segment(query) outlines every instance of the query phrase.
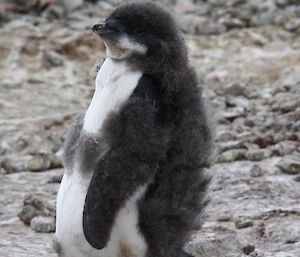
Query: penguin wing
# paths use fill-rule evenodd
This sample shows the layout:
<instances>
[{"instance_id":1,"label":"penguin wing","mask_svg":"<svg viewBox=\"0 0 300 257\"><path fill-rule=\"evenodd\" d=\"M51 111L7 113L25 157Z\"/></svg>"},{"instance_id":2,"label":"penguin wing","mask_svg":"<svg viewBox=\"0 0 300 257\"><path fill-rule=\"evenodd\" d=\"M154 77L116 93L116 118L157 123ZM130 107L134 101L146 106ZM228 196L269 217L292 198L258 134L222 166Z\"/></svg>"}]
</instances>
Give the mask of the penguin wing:
<instances>
[{"instance_id":1,"label":"penguin wing","mask_svg":"<svg viewBox=\"0 0 300 257\"><path fill-rule=\"evenodd\" d=\"M143 75L131 97L123 107L118 115L118 119L122 120L122 136L118 143L98 162L90 183L86 197L83 214L83 228L85 236L90 245L97 249L102 249L107 245L112 227L118 211L124 204L140 187L150 183L159 167L159 162L163 160L166 156L170 134L170 129L166 126L161 124L158 119L159 111L159 84L149 76Z\"/></svg>"}]
</instances>

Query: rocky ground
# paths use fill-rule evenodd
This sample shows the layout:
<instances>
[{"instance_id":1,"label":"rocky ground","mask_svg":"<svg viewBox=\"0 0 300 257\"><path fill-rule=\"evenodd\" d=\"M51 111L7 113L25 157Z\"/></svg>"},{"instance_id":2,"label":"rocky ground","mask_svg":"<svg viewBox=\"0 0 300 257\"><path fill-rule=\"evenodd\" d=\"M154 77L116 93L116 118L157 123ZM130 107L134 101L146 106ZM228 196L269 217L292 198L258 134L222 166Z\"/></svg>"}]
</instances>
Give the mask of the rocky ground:
<instances>
[{"instance_id":1,"label":"rocky ground","mask_svg":"<svg viewBox=\"0 0 300 257\"><path fill-rule=\"evenodd\" d=\"M185 35L190 52L191 60L197 71L200 84L204 87L216 124L216 159L211 171L213 179L209 194L211 200L206 213L207 218L202 231L196 231L185 248L197 257L236 257L248 255L262 257L300 257L300 18L300 4L298 0L269 0L259 1L241 0L165 1L176 14L178 22ZM102 19L119 1L99 1L96 7L86 3L78 9L66 14L61 6L53 4L44 10L31 10L27 13L6 13L1 16L0 37L0 257L55 256L51 246L52 233L54 229L55 198L62 173L60 151L64 138L64 131L74 114L86 108L92 96L95 65L100 62L104 54L102 45L90 31L92 25Z\"/></svg>"}]
</instances>

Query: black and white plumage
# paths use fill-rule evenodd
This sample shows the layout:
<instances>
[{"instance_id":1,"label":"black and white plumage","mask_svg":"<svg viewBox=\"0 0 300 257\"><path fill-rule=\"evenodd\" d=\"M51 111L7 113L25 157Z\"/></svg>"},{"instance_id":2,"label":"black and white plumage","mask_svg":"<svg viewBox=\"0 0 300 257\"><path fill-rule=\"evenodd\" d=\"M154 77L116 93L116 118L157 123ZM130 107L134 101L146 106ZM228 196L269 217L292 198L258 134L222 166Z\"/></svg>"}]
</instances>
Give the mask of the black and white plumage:
<instances>
[{"instance_id":1,"label":"black and white plumage","mask_svg":"<svg viewBox=\"0 0 300 257\"><path fill-rule=\"evenodd\" d=\"M96 88L91 104L86 112L78 116L70 130L65 144L64 159L65 172L57 198L57 221L55 238L61 256L68 257L178 257L188 256L181 248L188 239L191 230L198 228L201 224L199 217L206 203L205 195L209 180L204 171L210 164L212 138L200 89L193 69L189 66L185 44L180 35L170 14L153 3L131 3L120 6L108 17L104 23L95 25L92 30L98 34L106 45L107 57L96 76Z\"/></svg>"}]
</instances>

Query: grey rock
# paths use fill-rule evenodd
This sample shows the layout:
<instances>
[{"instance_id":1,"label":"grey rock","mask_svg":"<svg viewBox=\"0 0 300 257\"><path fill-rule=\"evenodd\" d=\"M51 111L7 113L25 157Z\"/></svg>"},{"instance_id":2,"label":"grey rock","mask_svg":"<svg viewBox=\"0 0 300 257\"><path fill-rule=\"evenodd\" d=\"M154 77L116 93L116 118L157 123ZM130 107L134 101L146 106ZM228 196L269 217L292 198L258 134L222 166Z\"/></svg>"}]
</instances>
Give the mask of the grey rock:
<instances>
[{"instance_id":1,"label":"grey rock","mask_svg":"<svg viewBox=\"0 0 300 257\"><path fill-rule=\"evenodd\" d=\"M21 211L18 215L19 218L24 224L29 225L31 220L36 216L42 213L34 207L30 205L24 205Z\"/></svg>"},{"instance_id":2,"label":"grey rock","mask_svg":"<svg viewBox=\"0 0 300 257\"><path fill-rule=\"evenodd\" d=\"M63 10L62 6L53 4L51 5L47 8L43 14L43 16L44 16L51 21L54 20L56 20L62 18L64 14L64 10Z\"/></svg>"},{"instance_id":3,"label":"grey rock","mask_svg":"<svg viewBox=\"0 0 300 257\"><path fill-rule=\"evenodd\" d=\"M259 177L263 175L263 171L261 167L258 165L253 165L250 170L250 176L253 177Z\"/></svg>"},{"instance_id":4,"label":"grey rock","mask_svg":"<svg viewBox=\"0 0 300 257\"><path fill-rule=\"evenodd\" d=\"M35 172L46 170L50 168L51 166L51 162L47 156L45 155L34 155L26 162L25 166L25 170L27 170Z\"/></svg>"},{"instance_id":5,"label":"grey rock","mask_svg":"<svg viewBox=\"0 0 300 257\"><path fill-rule=\"evenodd\" d=\"M61 183L61 182L63 175L61 174L59 175L55 175L50 177L48 181L48 183Z\"/></svg>"},{"instance_id":6,"label":"grey rock","mask_svg":"<svg viewBox=\"0 0 300 257\"><path fill-rule=\"evenodd\" d=\"M69 12L73 11L79 7L83 4L83 0L61 0L62 3L66 10Z\"/></svg>"},{"instance_id":7,"label":"grey rock","mask_svg":"<svg viewBox=\"0 0 300 257\"><path fill-rule=\"evenodd\" d=\"M232 162L237 160L241 160L245 158L246 150L244 149L232 149L234 150L229 150L224 152L218 156L217 161L218 162L222 163L223 162Z\"/></svg>"},{"instance_id":8,"label":"grey rock","mask_svg":"<svg viewBox=\"0 0 300 257\"><path fill-rule=\"evenodd\" d=\"M235 140L236 138L236 136L234 132L230 131L226 131L228 130L224 131L217 131L217 136L216 134L217 141L226 141Z\"/></svg>"},{"instance_id":9,"label":"grey rock","mask_svg":"<svg viewBox=\"0 0 300 257\"><path fill-rule=\"evenodd\" d=\"M253 221L249 219L243 218L237 218L239 219L235 220L235 226L237 229L241 229L253 226Z\"/></svg>"},{"instance_id":10,"label":"grey rock","mask_svg":"<svg viewBox=\"0 0 300 257\"><path fill-rule=\"evenodd\" d=\"M293 178L295 179L292 179L296 182L300 182L300 175L299 175Z\"/></svg>"},{"instance_id":11,"label":"grey rock","mask_svg":"<svg viewBox=\"0 0 300 257\"><path fill-rule=\"evenodd\" d=\"M242 141L238 140L233 140L235 141L231 141L223 142L219 143L218 146L220 150L220 152L223 152L234 149L241 149L245 148L244 143Z\"/></svg>"},{"instance_id":12,"label":"grey rock","mask_svg":"<svg viewBox=\"0 0 300 257\"><path fill-rule=\"evenodd\" d=\"M296 154L298 155L291 155L283 157L277 164L277 166L282 172L290 174L299 174L300 172L300 154Z\"/></svg>"},{"instance_id":13,"label":"grey rock","mask_svg":"<svg viewBox=\"0 0 300 257\"><path fill-rule=\"evenodd\" d=\"M240 242L235 232L225 227L212 227L208 228L203 228L202 232L196 234L192 236L192 240L185 246L185 250L190 253L194 256L201 256L218 257L222 256L231 257L238 257L242 255L242 247Z\"/></svg>"},{"instance_id":14,"label":"grey rock","mask_svg":"<svg viewBox=\"0 0 300 257\"><path fill-rule=\"evenodd\" d=\"M300 19L294 19L290 21L285 24L284 28L289 31L300 31Z\"/></svg>"},{"instance_id":15,"label":"grey rock","mask_svg":"<svg viewBox=\"0 0 300 257\"><path fill-rule=\"evenodd\" d=\"M246 159L252 161L259 161L264 159L270 157L270 155L271 155L269 150L264 149L260 150L259 149L257 150L249 150L246 154Z\"/></svg>"},{"instance_id":16,"label":"grey rock","mask_svg":"<svg viewBox=\"0 0 300 257\"><path fill-rule=\"evenodd\" d=\"M272 155L279 156L284 156L290 154L297 149L297 143L296 143L292 141L282 141L277 144L270 147L269 148L271 151Z\"/></svg>"},{"instance_id":17,"label":"grey rock","mask_svg":"<svg viewBox=\"0 0 300 257\"><path fill-rule=\"evenodd\" d=\"M253 245L245 245L247 246L243 246L243 251L246 255L250 255L255 249L255 246Z\"/></svg>"},{"instance_id":18,"label":"grey rock","mask_svg":"<svg viewBox=\"0 0 300 257\"><path fill-rule=\"evenodd\" d=\"M30 225L33 230L37 232L47 233L54 232L55 230L55 221L54 217L38 216L36 216L31 220Z\"/></svg>"},{"instance_id":19,"label":"grey rock","mask_svg":"<svg viewBox=\"0 0 300 257\"><path fill-rule=\"evenodd\" d=\"M223 222L227 222L231 220L232 219L232 215L230 214L225 214L221 215L217 217L217 221Z\"/></svg>"},{"instance_id":20,"label":"grey rock","mask_svg":"<svg viewBox=\"0 0 300 257\"><path fill-rule=\"evenodd\" d=\"M37 216L50 216L54 217L55 215L55 207L41 199L39 196L29 194L25 196L22 209L18 215L19 218L24 224L29 225L32 219Z\"/></svg>"},{"instance_id":21,"label":"grey rock","mask_svg":"<svg viewBox=\"0 0 300 257\"><path fill-rule=\"evenodd\" d=\"M49 50L51 51L46 51L44 54L44 64L46 68L57 67L62 65L63 63L63 58L60 54L55 51L53 51Z\"/></svg>"},{"instance_id":22,"label":"grey rock","mask_svg":"<svg viewBox=\"0 0 300 257\"><path fill-rule=\"evenodd\" d=\"M236 28L242 28L246 26L246 23L240 19L236 18L232 18L225 17L221 18L218 22L219 22L227 28L228 30Z\"/></svg>"},{"instance_id":23,"label":"grey rock","mask_svg":"<svg viewBox=\"0 0 300 257\"><path fill-rule=\"evenodd\" d=\"M210 35L219 34L226 31L226 30L225 26L219 23L214 23L208 20L204 17L200 17L196 15L192 14L186 14L188 15L183 15L180 20L180 25L183 31L187 33L199 35Z\"/></svg>"},{"instance_id":24,"label":"grey rock","mask_svg":"<svg viewBox=\"0 0 300 257\"><path fill-rule=\"evenodd\" d=\"M26 170L25 166L27 162L31 159L31 156L28 155L24 156L20 156L13 154L9 154L11 155L7 155L1 158L0 163L1 167L8 173L11 173L18 172Z\"/></svg>"},{"instance_id":25,"label":"grey rock","mask_svg":"<svg viewBox=\"0 0 300 257\"><path fill-rule=\"evenodd\" d=\"M245 113L245 109L242 107L237 107L229 109L229 107L226 111L222 111L219 116L219 123L223 124L227 124L233 121L237 118L243 116Z\"/></svg>"},{"instance_id":26,"label":"grey rock","mask_svg":"<svg viewBox=\"0 0 300 257\"><path fill-rule=\"evenodd\" d=\"M46 155L48 159L49 159L51 163L50 168L52 169L61 168L62 166L62 161L61 157L57 154L48 154Z\"/></svg>"},{"instance_id":27,"label":"grey rock","mask_svg":"<svg viewBox=\"0 0 300 257\"><path fill-rule=\"evenodd\" d=\"M229 86L225 88L224 89L224 93L236 96L242 96L240 95L247 97L250 95L250 92L248 88L246 83L240 82L242 83L236 83Z\"/></svg>"}]
</instances>

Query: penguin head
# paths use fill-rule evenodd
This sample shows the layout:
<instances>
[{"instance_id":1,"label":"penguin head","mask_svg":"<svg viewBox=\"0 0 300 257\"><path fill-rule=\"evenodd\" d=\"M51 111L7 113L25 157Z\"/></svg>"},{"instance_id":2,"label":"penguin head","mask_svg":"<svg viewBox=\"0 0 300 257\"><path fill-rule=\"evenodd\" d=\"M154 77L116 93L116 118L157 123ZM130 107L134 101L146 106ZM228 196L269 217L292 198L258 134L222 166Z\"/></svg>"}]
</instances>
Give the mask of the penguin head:
<instances>
[{"instance_id":1,"label":"penguin head","mask_svg":"<svg viewBox=\"0 0 300 257\"><path fill-rule=\"evenodd\" d=\"M147 61L147 57L151 57L156 56L158 60L171 51L170 47L175 48L173 44L179 43L177 29L175 23L171 15L166 11L155 4L151 3L136 3L124 4L115 9L107 19L103 23L94 25L92 30L102 39L106 47L106 52L108 56L114 59L138 59Z\"/></svg>"}]
</instances>

